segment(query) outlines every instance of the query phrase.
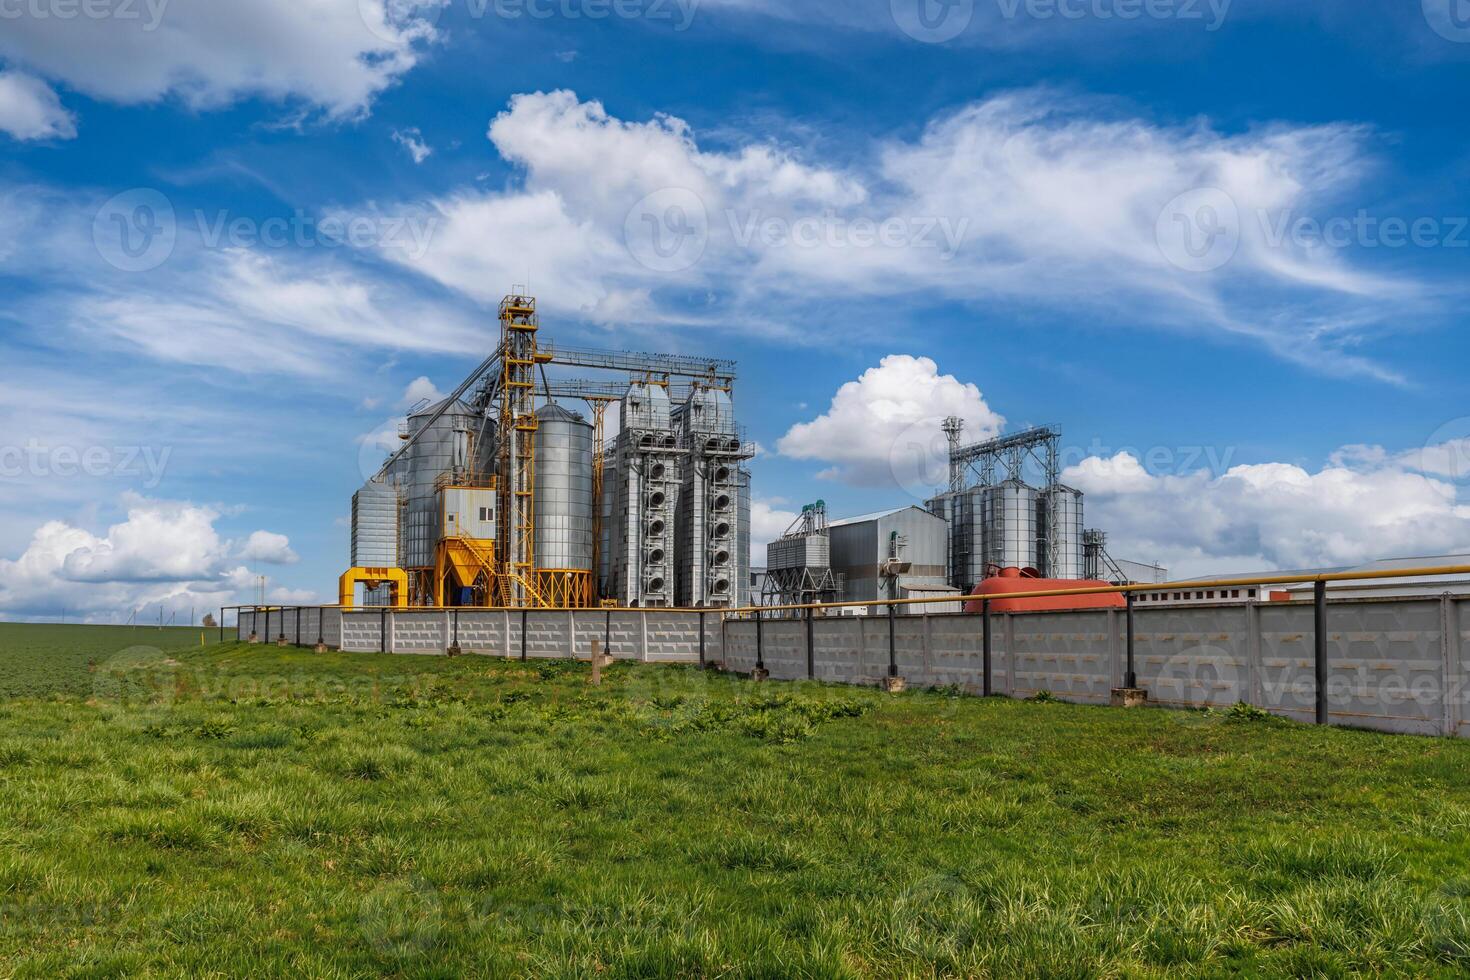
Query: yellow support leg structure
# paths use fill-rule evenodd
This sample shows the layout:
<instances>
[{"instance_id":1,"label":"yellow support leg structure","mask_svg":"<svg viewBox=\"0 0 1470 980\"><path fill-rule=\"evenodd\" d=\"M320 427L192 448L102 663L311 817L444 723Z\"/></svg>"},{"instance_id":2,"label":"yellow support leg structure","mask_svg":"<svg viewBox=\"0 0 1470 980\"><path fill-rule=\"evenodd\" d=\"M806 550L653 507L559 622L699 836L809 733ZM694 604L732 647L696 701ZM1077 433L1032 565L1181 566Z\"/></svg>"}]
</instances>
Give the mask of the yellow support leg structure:
<instances>
[{"instance_id":1,"label":"yellow support leg structure","mask_svg":"<svg viewBox=\"0 0 1470 980\"><path fill-rule=\"evenodd\" d=\"M339 578L339 606L346 611L355 607L355 586L360 583L370 590L374 590L384 584L390 585L390 605L396 608L408 608L408 574L405 570L396 568L373 568L358 567L349 570Z\"/></svg>"}]
</instances>

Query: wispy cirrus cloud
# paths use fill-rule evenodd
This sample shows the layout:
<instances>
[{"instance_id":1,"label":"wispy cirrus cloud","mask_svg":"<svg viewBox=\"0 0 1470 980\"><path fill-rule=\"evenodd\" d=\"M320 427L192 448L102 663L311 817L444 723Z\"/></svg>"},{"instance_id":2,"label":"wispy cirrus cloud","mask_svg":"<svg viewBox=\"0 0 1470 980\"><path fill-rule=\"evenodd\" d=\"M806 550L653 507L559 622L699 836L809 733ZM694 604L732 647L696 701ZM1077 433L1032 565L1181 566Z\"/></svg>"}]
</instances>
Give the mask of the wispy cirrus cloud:
<instances>
[{"instance_id":1,"label":"wispy cirrus cloud","mask_svg":"<svg viewBox=\"0 0 1470 980\"><path fill-rule=\"evenodd\" d=\"M1271 121L1246 132L1222 133L1204 121L1170 127L1128 114L1106 101L1045 88L1006 93L934 117L916 139L876 138L854 165L814 159L797 148L756 141L734 146L707 146L685 121L666 116L630 123L566 91L517 96L489 127L490 142L524 177L506 190L460 190L436 199L375 206L365 213L379 218L399 207L435 213L441 232L417 255L388 243L383 256L483 303L498 295L506 281L533 280L558 312L615 325L684 323L782 334L784 322L767 323L778 305L808 333L851 333L854 303L905 294L974 305L1004 303L1129 321L1156 329L1245 338L1313 370L1396 381L1399 375L1354 350L1410 307L1431 312L1435 290L1407 275L1373 270L1353 249L1319 248L1276 233L1277 223L1351 201L1374 174L1373 131L1352 123L1300 126ZM1188 253L1197 237L1228 234L1226 260L1201 268ZM1228 228L1194 227L1221 198L1228 204Z\"/></svg>"}]
</instances>

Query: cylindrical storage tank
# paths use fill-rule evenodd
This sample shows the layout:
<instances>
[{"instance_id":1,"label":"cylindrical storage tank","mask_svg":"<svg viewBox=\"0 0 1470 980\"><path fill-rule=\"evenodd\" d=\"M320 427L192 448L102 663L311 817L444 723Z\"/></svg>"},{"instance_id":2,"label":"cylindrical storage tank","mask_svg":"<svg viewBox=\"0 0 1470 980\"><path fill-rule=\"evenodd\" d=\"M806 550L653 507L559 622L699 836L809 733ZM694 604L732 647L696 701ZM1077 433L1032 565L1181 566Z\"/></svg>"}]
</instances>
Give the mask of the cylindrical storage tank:
<instances>
[{"instance_id":1,"label":"cylindrical storage tank","mask_svg":"<svg viewBox=\"0 0 1470 980\"><path fill-rule=\"evenodd\" d=\"M1050 579L1038 578L1027 574L1020 568L1005 568L976 586L972 594L975 598L966 603L965 613L979 613L985 610L984 599L989 599L990 613L1025 612L1088 609L1124 608L1127 604L1123 594L1105 592L1076 595L1034 596L1009 599L1005 595L1019 593L1068 591L1093 587L1107 588L1109 584L1099 581Z\"/></svg>"},{"instance_id":2,"label":"cylindrical storage tank","mask_svg":"<svg viewBox=\"0 0 1470 980\"><path fill-rule=\"evenodd\" d=\"M1081 492L1066 486L1057 486L1045 492L1043 514L1049 525L1054 525L1055 537L1052 551L1047 556L1046 574L1053 579L1080 579L1084 576L1083 520L1083 496ZM1044 525L1043 532L1048 528Z\"/></svg>"},{"instance_id":3,"label":"cylindrical storage tank","mask_svg":"<svg viewBox=\"0 0 1470 980\"><path fill-rule=\"evenodd\" d=\"M1037 491L1018 481L1011 480L983 490L983 539L987 565L1003 568L1036 568L1038 562Z\"/></svg>"},{"instance_id":4,"label":"cylindrical storage tank","mask_svg":"<svg viewBox=\"0 0 1470 980\"><path fill-rule=\"evenodd\" d=\"M470 468L471 443L477 424L475 412L462 402L452 403L439 418L431 422L434 415L444 403L440 402L417 411L408 418L408 434L415 439L407 455L406 478L400 487L405 504L405 525L402 537L403 566L407 568L432 568L435 563L435 550L439 535L439 524L437 491L440 478L447 474L467 474Z\"/></svg>"},{"instance_id":5,"label":"cylindrical storage tank","mask_svg":"<svg viewBox=\"0 0 1470 980\"><path fill-rule=\"evenodd\" d=\"M580 416L549 403L537 411L535 475L535 529L534 560L537 570L562 570L591 571L593 559L593 427Z\"/></svg>"}]
</instances>

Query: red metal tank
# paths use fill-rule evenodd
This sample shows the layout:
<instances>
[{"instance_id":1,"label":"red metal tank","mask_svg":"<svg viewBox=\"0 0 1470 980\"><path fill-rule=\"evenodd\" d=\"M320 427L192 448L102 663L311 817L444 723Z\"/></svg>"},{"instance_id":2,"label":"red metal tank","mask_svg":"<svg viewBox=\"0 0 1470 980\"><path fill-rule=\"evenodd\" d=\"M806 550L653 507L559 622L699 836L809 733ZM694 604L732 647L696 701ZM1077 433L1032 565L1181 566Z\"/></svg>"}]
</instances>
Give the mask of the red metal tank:
<instances>
[{"instance_id":1,"label":"red metal tank","mask_svg":"<svg viewBox=\"0 0 1470 980\"><path fill-rule=\"evenodd\" d=\"M1126 607L1126 599L1120 593L1104 593L1058 596L1027 597L1012 599L1002 598L1008 593L1064 590L1094 587L1107 587L1109 583L1093 580L1060 580L1039 578L1035 569L1005 568L975 587L972 596L989 598L992 613L1068 610ZM983 612L983 602L973 599L966 604L965 611L969 613Z\"/></svg>"}]
</instances>

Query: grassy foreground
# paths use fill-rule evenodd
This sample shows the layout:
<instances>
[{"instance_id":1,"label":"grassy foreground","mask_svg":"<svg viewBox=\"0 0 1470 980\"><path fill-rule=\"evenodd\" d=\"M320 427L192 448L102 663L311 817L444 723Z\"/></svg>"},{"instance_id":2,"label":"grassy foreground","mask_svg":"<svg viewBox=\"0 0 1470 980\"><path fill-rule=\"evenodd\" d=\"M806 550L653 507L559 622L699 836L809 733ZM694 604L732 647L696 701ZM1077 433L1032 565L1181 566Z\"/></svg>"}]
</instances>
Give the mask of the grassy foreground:
<instances>
[{"instance_id":1,"label":"grassy foreground","mask_svg":"<svg viewBox=\"0 0 1470 980\"><path fill-rule=\"evenodd\" d=\"M199 650L124 650L89 669L90 692L0 700L0 976L268 975L369 976L869 976L1460 975L1470 964L1470 744L1314 728L1220 715L1107 709L801 685L756 685L686 669L618 665L593 689L587 665L327 654L230 644ZM25 656L0 647L0 673Z\"/></svg>"}]
</instances>

